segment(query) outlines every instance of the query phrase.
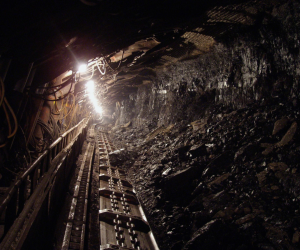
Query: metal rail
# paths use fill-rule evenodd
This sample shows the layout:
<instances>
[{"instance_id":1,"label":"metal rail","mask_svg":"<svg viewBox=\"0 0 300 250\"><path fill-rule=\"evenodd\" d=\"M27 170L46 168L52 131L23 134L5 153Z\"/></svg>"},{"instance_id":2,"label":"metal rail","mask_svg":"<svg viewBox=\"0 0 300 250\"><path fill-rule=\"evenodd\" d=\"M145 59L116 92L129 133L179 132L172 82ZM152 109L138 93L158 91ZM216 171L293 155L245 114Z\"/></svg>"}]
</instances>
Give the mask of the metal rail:
<instances>
[{"instance_id":1,"label":"metal rail","mask_svg":"<svg viewBox=\"0 0 300 250\"><path fill-rule=\"evenodd\" d=\"M99 159L100 185L99 189L100 205L99 215L100 227L100 250L111 250L115 249L124 250L131 250L135 249L140 250L159 250L141 206L131 184L126 179L125 172L120 168L110 166L109 153L115 149L113 145L109 140L107 134L100 128L98 132Z\"/></svg>"},{"instance_id":2,"label":"metal rail","mask_svg":"<svg viewBox=\"0 0 300 250\"><path fill-rule=\"evenodd\" d=\"M13 246L16 249L20 249L36 216L46 197L50 199L49 194L53 188L57 173L63 165L66 167L66 161L69 157L73 157L77 153L72 150L74 144L78 139L80 137L85 137L84 132L90 118L85 118L75 126L63 134L48 147L31 165L24 173L19 176L7 192L3 201L0 207L0 216L5 210L5 233L2 241L0 245L0 249L9 249Z\"/></svg>"},{"instance_id":3,"label":"metal rail","mask_svg":"<svg viewBox=\"0 0 300 250\"><path fill-rule=\"evenodd\" d=\"M61 249L63 250L72 249L78 249L83 250L85 243L85 235L87 224L87 211L89 195L89 188L91 181L91 172L93 159L94 149L94 140L91 140L88 144L86 148L80 168L75 186L67 223L66 227L63 241ZM94 125L88 132L90 137L94 137Z\"/></svg>"}]
</instances>

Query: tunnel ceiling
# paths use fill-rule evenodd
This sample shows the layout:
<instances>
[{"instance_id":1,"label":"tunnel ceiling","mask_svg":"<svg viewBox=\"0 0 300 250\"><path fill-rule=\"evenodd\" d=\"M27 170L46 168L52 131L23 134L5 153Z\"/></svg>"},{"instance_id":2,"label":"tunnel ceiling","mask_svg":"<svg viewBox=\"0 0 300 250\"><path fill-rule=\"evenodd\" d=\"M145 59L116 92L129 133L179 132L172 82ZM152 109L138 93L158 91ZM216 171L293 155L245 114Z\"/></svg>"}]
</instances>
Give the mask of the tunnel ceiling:
<instances>
[{"instance_id":1,"label":"tunnel ceiling","mask_svg":"<svg viewBox=\"0 0 300 250\"><path fill-rule=\"evenodd\" d=\"M254 28L257 23L263 21L269 10L281 1L265 1L218 0L204 1L158 0L147 1L121 0L106 1L102 0L88 0L44 1L30 0L28 1L6 1L1 4L1 28L0 51L2 57L11 58L16 61L21 61L25 64L33 62L38 69L35 81L43 83L53 79L67 70L75 68L78 62L85 61L97 57L104 57L108 63L106 75L100 79L107 87L106 104L113 104L135 90L138 85L150 83L156 72L178 61L194 58L209 51L215 43L231 30Z\"/></svg>"}]
</instances>

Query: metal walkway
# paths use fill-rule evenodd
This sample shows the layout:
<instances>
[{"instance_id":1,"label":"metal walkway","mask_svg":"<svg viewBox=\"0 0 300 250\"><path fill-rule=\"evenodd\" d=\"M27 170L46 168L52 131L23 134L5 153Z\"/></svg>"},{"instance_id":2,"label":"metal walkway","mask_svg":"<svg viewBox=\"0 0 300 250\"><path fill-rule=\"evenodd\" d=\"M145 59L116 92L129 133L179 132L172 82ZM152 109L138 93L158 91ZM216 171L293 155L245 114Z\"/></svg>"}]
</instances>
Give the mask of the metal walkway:
<instances>
[{"instance_id":1,"label":"metal walkway","mask_svg":"<svg viewBox=\"0 0 300 250\"><path fill-rule=\"evenodd\" d=\"M133 189L132 185L126 180L125 172L119 168L110 166L109 153L115 149L113 145L110 141L106 133L99 129L97 136L97 141L99 149L100 189L99 187L100 207L99 213L101 250L120 249L124 249L157 250L158 248L149 225Z\"/></svg>"}]
</instances>

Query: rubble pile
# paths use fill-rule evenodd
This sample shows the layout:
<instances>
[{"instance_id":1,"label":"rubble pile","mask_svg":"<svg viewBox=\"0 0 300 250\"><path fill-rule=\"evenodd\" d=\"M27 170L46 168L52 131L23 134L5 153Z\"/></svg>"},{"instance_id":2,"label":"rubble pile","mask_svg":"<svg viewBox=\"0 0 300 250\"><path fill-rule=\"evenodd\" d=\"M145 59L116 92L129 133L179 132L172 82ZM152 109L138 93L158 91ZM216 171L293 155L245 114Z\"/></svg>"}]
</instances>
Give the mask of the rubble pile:
<instances>
[{"instance_id":1,"label":"rubble pile","mask_svg":"<svg viewBox=\"0 0 300 250\"><path fill-rule=\"evenodd\" d=\"M159 129L159 133L149 139L149 134L145 134L142 130L130 127L125 130L117 130L114 134L114 140L126 145L128 155L123 161L123 166L127 171L147 214L160 245L161 249L298 249L300 233L300 167L300 135L299 131L300 115L298 108L280 103L267 105L254 105L241 109L233 110L221 105L215 105L206 111L206 117L191 123L179 123L172 125L171 129Z\"/></svg>"}]
</instances>

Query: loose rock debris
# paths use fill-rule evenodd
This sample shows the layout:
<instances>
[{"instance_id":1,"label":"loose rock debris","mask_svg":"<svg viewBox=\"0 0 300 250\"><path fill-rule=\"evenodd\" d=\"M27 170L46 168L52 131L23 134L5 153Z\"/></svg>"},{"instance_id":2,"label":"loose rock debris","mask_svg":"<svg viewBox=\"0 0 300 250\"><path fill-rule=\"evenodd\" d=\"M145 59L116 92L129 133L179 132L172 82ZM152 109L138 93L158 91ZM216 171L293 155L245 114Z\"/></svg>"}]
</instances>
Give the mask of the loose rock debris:
<instances>
[{"instance_id":1,"label":"loose rock debris","mask_svg":"<svg viewBox=\"0 0 300 250\"><path fill-rule=\"evenodd\" d=\"M114 140L126 145L129 153L122 160L131 180L146 211L150 223L155 233L161 249L299 249L300 210L300 136L297 127L299 123L299 111L292 106L284 105L278 106L270 105L254 105L233 111L220 105L211 106L211 112L207 112L206 122L195 129L195 123L177 123L165 133L154 129L156 135L149 139L147 129L131 127L113 134Z\"/></svg>"}]
</instances>

